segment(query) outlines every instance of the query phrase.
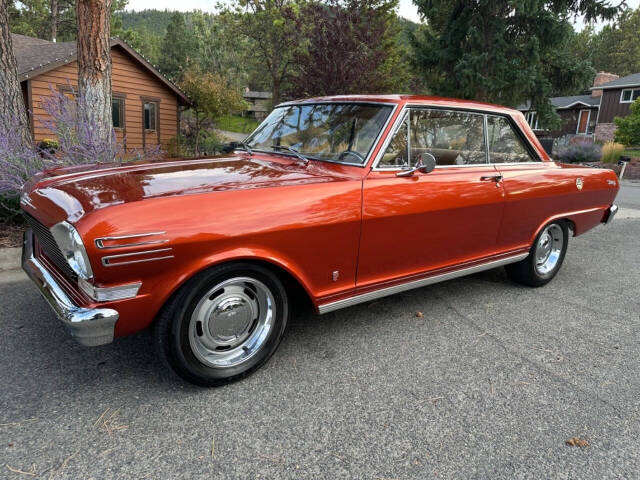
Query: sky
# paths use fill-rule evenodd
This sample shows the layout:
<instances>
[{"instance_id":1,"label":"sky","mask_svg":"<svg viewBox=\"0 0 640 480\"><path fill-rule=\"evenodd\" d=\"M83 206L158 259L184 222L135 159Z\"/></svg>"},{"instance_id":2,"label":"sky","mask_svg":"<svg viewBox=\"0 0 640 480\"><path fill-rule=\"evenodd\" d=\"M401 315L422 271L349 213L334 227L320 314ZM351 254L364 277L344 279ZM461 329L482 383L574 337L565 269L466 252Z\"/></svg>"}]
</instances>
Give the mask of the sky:
<instances>
[{"instance_id":1,"label":"sky","mask_svg":"<svg viewBox=\"0 0 640 480\"><path fill-rule=\"evenodd\" d=\"M171 10L190 11L196 9L207 11L215 11L216 0L181 0L177 2L174 0L129 0L127 9L132 10L157 9L162 10L166 9ZM399 0L399 14L403 17L416 22L420 21L416 7L412 0ZM632 8L638 8L640 5L640 0L626 0L627 5ZM579 31L585 24L580 17L574 20L574 24ZM596 28L601 28L603 24L597 24ZM617 3L622 0L613 0L613 3Z\"/></svg>"}]
</instances>

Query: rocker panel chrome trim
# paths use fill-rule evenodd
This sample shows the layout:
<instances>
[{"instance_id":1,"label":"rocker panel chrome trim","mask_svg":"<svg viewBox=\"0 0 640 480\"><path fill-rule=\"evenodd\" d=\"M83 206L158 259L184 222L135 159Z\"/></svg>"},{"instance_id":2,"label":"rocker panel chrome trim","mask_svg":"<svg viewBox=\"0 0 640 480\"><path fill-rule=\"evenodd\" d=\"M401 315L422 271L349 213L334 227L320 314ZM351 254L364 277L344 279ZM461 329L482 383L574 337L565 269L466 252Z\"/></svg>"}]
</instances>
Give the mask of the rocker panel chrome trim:
<instances>
[{"instance_id":1,"label":"rocker panel chrome trim","mask_svg":"<svg viewBox=\"0 0 640 480\"><path fill-rule=\"evenodd\" d=\"M321 305L317 308L320 314L326 313L390 295L456 278L514 263L524 259L530 254L528 252L501 259L495 260L465 268L408 282L401 284L388 287Z\"/></svg>"}]
</instances>

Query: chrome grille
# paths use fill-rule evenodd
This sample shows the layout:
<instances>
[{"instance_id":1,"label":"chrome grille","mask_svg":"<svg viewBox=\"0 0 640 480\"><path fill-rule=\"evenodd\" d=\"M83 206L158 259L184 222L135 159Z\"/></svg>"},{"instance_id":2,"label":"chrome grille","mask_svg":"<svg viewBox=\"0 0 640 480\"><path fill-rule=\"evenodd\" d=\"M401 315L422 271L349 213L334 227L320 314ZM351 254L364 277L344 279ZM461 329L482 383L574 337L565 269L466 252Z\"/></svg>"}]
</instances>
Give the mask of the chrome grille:
<instances>
[{"instance_id":1,"label":"chrome grille","mask_svg":"<svg viewBox=\"0 0 640 480\"><path fill-rule=\"evenodd\" d=\"M46 255L58 268L66 276L71 279L75 279L77 277L69 265L51 233L50 230L43 225L33 217L28 214L24 213L27 222L32 230L42 249Z\"/></svg>"}]
</instances>

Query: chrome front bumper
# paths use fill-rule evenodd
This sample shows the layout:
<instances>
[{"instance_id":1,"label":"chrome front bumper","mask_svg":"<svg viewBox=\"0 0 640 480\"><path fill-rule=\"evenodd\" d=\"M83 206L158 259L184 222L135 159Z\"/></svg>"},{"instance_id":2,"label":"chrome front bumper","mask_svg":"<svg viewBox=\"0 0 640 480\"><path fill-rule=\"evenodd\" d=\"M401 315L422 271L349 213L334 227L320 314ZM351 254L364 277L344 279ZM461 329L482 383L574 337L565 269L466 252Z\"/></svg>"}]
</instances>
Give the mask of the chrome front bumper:
<instances>
[{"instance_id":1,"label":"chrome front bumper","mask_svg":"<svg viewBox=\"0 0 640 480\"><path fill-rule=\"evenodd\" d=\"M605 224L609 224L613 219L618 211L618 206L614 204L608 209L607 208L607 212L605 218L603 222Z\"/></svg>"},{"instance_id":2,"label":"chrome front bumper","mask_svg":"<svg viewBox=\"0 0 640 480\"><path fill-rule=\"evenodd\" d=\"M78 306L73 302L56 281L54 277L47 271L34 255L33 248L33 232L29 229L25 232L22 256L22 268L36 285L51 307L73 337L81 344L85 346L96 346L111 343L114 337L114 329L119 316L117 311L107 308L98 308L90 309Z\"/></svg>"}]
</instances>

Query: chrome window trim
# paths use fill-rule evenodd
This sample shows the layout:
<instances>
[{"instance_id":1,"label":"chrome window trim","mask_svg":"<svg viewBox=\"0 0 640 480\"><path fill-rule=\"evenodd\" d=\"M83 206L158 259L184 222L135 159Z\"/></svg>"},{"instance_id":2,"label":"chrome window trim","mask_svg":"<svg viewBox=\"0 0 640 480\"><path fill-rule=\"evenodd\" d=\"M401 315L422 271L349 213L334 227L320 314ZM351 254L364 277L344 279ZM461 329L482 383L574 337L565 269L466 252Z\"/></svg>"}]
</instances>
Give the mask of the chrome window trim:
<instances>
[{"instance_id":1,"label":"chrome window trim","mask_svg":"<svg viewBox=\"0 0 640 480\"><path fill-rule=\"evenodd\" d=\"M380 288L371 292L356 295L343 299L323 304L318 306L319 313L322 314L362 303L409 290L472 274L478 272L495 268L520 261L527 257L530 253L527 252L496 260L492 260L476 265L416 280L413 280L393 286Z\"/></svg>"},{"instance_id":2,"label":"chrome window trim","mask_svg":"<svg viewBox=\"0 0 640 480\"><path fill-rule=\"evenodd\" d=\"M116 245L108 246L103 245L105 241L113 241L138 238L150 236L153 236L166 234L166 231L160 231L156 232L142 233L137 234L125 235L102 237L96 238L94 241L98 249L107 249L128 247L155 244L166 243L168 239L151 240L140 242L136 242Z\"/></svg>"},{"instance_id":3,"label":"chrome window trim","mask_svg":"<svg viewBox=\"0 0 640 480\"><path fill-rule=\"evenodd\" d=\"M135 252L120 254L113 255L102 257L101 261L103 266L110 267L138 263L174 258L174 255L168 255L157 257L134 260L125 261L114 264L110 263L110 260L118 258L129 257L133 257L141 255L151 254L156 253L160 253L172 251L172 248L165 248L161 249L158 249Z\"/></svg>"},{"instance_id":4,"label":"chrome window trim","mask_svg":"<svg viewBox=\"0 0 640 480\"><path fill-rule=\"evenodd\" d=\"M390 102L358 101L342 101L337 100L335 101L320 101L316 102L312 101L301 101L285 102L277 105L274 109L280 107L300 105L333 104L354 104L371 105L392 106L391 111L382 128L372 143L372 145L363 163L343 162L334 160L322 159L313 157L300 152L304 156L312 160L330 163L334 164L352 166L364 168L368 165L376 146L379 142L381 137L386 130L398 107L398 103L389 101ZM261 153L274 154L274 150L265 150L252 148L252 151ZM258 127L243 140L244 144L249 140L262 124L262 122ZM295 154L280 151L276 154L295 158ZM241 151L246 153L244 150Z\"/></svg>"},{"instance_id":5,"label":"chrome window trim","mask_svg":"<svg viewBox=\"0 0 640 480\"><path fill-rule=\"evenodd\" d=\"M469 110L427 105L406 104L398 116L398 118L402 118L401 122L396 121L373 162L372 171L401 171L405 169L397 167L380 167L378 166L392 138L396 134L405 118L410 116L411 110L417 108L425 110L442 110L460 112L464 112L483 116L486 125L486 112L479 110ZM485 127L485 162L478 164L452 165L436 165L435 169L448 168L479 167L489 165L488 160L488 153L487 130ZM409 123L407 146L410 153L411 131L411 127Z\"/></svg>"},{"instance_id":6,"label":"chrome window trim","mask_svg":"<svg viewBox=\"0 0 640 480\"><path fill-rule=\"evenodd\" d=\"M399 167L382 167L378 165L392 138L396 134L400 124L411 108L420 107L424 109L435 109L474 113L483 115L485 124L485 137L486 163L478 164L454 165L436 165L435 169L460 168L492 166L509 165L542 165L553 162L544 162L537 154L530 145L528 139L522 137L519 128L513 128L513 122L508 114L503 114L491 113L481 110L458 108L452 108L444 106L437 106L409 104L405 104L403 107L382 146L374 159L371 169L373 171L384 171L391 172L404 170ZM512 128L518 137L525 143L525 147L530 156L540 159L527 162L515 162L495 163L490 161L488 138L488 116L506 118Z\"/></svg>"}]
</instances>

